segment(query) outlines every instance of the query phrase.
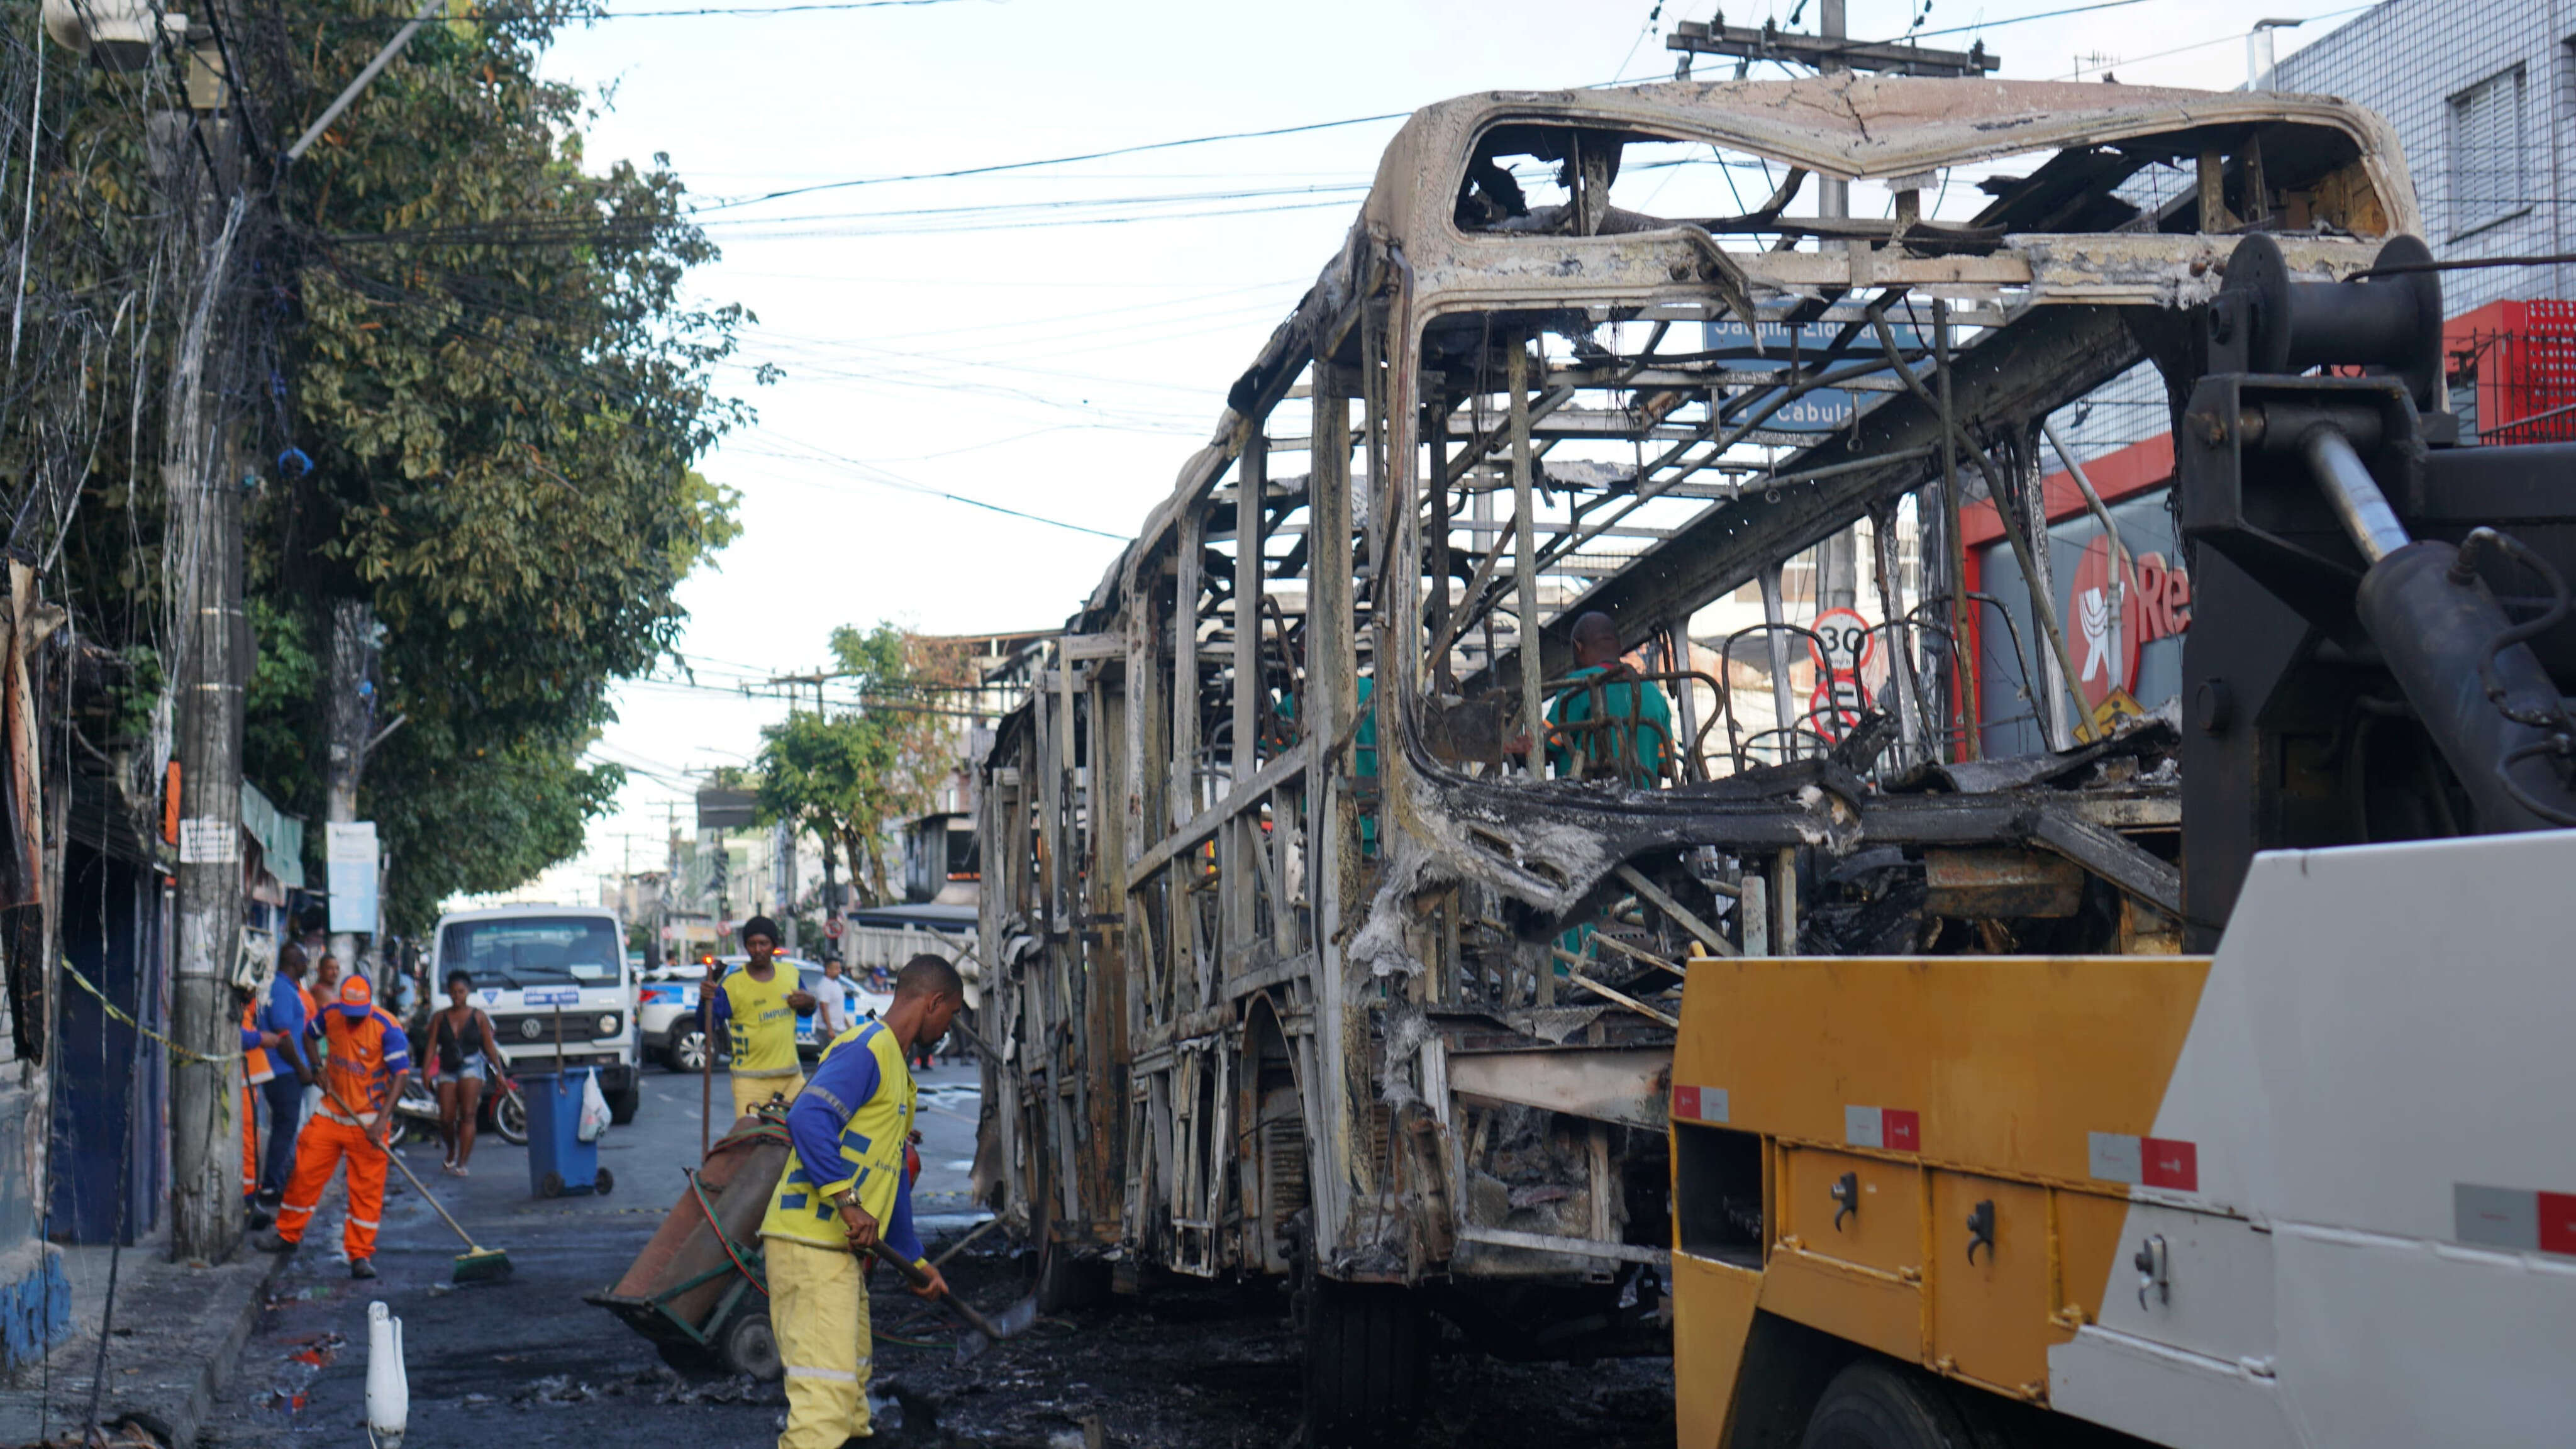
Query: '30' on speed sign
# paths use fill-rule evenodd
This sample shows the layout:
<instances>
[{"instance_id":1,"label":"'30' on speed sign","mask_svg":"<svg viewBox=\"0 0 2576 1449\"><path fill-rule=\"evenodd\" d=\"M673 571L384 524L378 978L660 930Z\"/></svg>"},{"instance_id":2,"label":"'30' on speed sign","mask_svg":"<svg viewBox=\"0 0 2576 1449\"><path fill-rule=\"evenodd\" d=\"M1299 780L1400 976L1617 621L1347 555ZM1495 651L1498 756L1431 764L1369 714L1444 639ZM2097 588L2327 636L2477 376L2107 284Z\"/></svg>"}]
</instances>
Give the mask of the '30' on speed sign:
<instances>
[{"instance_id":1,"label":"'30' on speed sign","mask_svg":"<svg viewBox=\"0 0 2576 1449\"><path fill-rule=\"evenodd\" d=\"M1807 725L1828 738L1839 739L1844 731L1856 723L1869 704L1868 677L1879 662L1878 640L1868 620L1852 609L1836 608L1821 613L1811 628L1814 636L1809 642L1811 659L1818 674Z\"/></svg>"}]
</instances>

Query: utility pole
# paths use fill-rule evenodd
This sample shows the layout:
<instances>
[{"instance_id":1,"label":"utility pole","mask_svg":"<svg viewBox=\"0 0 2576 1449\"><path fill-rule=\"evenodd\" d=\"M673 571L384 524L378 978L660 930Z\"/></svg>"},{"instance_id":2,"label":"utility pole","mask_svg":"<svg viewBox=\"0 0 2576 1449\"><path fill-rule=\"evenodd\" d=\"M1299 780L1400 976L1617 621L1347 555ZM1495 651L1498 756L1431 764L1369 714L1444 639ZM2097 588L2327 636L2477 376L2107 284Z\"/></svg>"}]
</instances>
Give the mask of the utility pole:
<instances>
[{"instance_id":1,"label":"utility pole","mask_svg":"<svg viewBox=\"0 0 2576 1449\"><path fill-rule=\"evenodd\" d=\"M1818 551L1815 593L1816 616L1829 609L1854 609L1858 602L1858 561L1856 529L1848 526L1827 537ZM1847 220L1850 215L1850 186L1847 180L1819 177L1819 217L1828 220ZM1820 39L1829 43L1847 41L1847 0L1819 0L1818 30ZM1852 66L1836 52L1828 48L1817 57L1817 67L1827 74L1850 71ZM1866 251L1868 242L1821 242L1823 250L1859 248Z\"/></svg>"},{"instance_id":2,"label":"utility pole","mask_svg":"<svg viewBox=\"0 0 2576 1449\"><path fill-rule=\"evenodd\" d=\"M1867 71L1916 76L1977 77L2000 69L2001 59L1987 52L1981 40L1964 52L1927 49L1913 44L1854 41L1848 35L1847 0L1818 0L1818 34L1809 35L1785 31L1769 20L1759 27L1728 26L1721 15L1706 23L1682 21L1666 37L1666 49L1677 54L1677 78L1688 79L1694 56L1713 55L1737 59L1739 79L1756 60L1808 66L1825 73ZM1859 560L1856 531L1848 527L1828 537L1816 550L1815 609L1852 608L1858 604ZM1830 221L1849 218L1849 182L1819 176L1819 216ZM1919 178L1891 178L1900 221L1913 215ZM1765 595L1768 620L1775 626L1782 622L1775 573ZM1867 240L1821 241L1825 250L1869 247ZM1775 646L1775 687L1786 680ZM1781 705L1784 728L1790 719L1785 697Z\"/></svg>"},{"instance_id":3,"label":"utility pole","mask_svg":"<svg viewBox=\"0 0 2576 1449\"><path fill-rule=\"evenodd\" d=\"M776 944L782 952L793 954L797 944L797 930L794 912L796 877L795 830L792 821L783 818L774 825L772 875L782 939Z\"/></svg>"},{"instance_id":4,"label":"utility pole","mask_svg":"<svg viewBox=\"0 0 2576 1449\"><path fill-rule=\"evenodd\" d=\"M667 938L671 932L674 900L684 884L682 880L683 861L682 838L676 823L676 804L670 810L666 823L667 843L667 867L657 899L655 930L657 953L653 959L666 963L675 959L672 947L674 943Z\"/></svg>"},{"instance_id":5,"label":"utility pole","mask_svg":"<svg viewBox=\"0 0 2576 1449\"><path fill-rule=\"evenodd\" d=\"M220 1261L238 1244L244 1223L237 1177L238 1127L232 1062L239 1052L228 989L244 921L239 849L242 741L249 638L243 606L242 495L238 439L223 396L235 372L228 301L248 205L239 184L238 139L227 116L231 81L216 64L212 94L189 96L197 110L158 112L149 121L187 276L185 323L166 401L162 475L169 502L168 550L182 562L172 633L178 652L177 746L181 769L181 826L173 1026L181 1050L171 1076L172 1252L177 1261Z\"/></svg>"},{"instance_id":6,"label":"utility pole","mask_svg":"<svg viewBox=\"0 0 2576 1449\"><path fill-rule=\"evenodd\" d=\"M1852 41L1845 36L1844 0L1829 0L1820 13L1820 36L1784 31L1768 20L1760 28L1725 25L1722 16L1707 23L1681 21L1666 38L1667 50L1678 53L1677 77L1689 79L1691 58L1701 54L1737 58L1741 68L1761 59L1826 68L1874 71L1917 76L1973 77L1999 70L2001 59L1987 52L1981 40L1965 52L1928 49L1911 44Z\"/></svg>"},{"instance_id":7,"label":"utility pole","mask_svg":"<svg viewBox=\"0 0 2576 1449\"><path fill-rule=\"evenodd\" d=\"M367 689L373 645L374 619L371 604L362 598L331 599L323 688L326 742L325 823L348 823L357 821L357 793L372 725L373 694ZM328 949L350 970L356 965L357 936L353 931L337 931L330 935Z\"/></svg>"},{"instance_id":8,"label":"utility pole","mask_svg":"<svg viewBox=\"0 0 2576 1449\"><path fill-rule=\"evenodd\" d=\"M775 894L778 902L778 919L784 938L777 944L782 952L793 954L797 944L797 927L794 913L797 894L796 826L792 820L782 819L773 829L773 873L777 878ZM819 721L825 714L824 688L826 681L851 677L846 671L821 672L778 676L766 681L769 688L787 687L791 716L796 710L795 686L811 685L814 692L814 707ZM824 903L827 914L837 915L838 907L833 883L834 861L828 842L822 847L825 876Z\"/></svg>"},{"instance_id":9,"label":"utility pole","mask_svg":"<svg viewBox=\"0 0 2576 1449\"><path fill-rule=\"evenodd\" d=\"M169 635L178 654L177 751L181 767L181 828L172 1034L182 1050L171 1078L172 1254L179 1260L220 1261L239 1243L244 1219L235 1168L239 1129L232 1064L240 1055L228 983L240 948L244 904L239 859L241 772L245 694L252 649L243 604L242 505L247 468L226 399L243 368L232 338L230 297L248 212L233 114L234 85L223 48L210 35L191 56L188 110L158 112L147 119L156 175L169 195L178 241L184 319L165 405L162 475L169 508L168 551L182 562ZM284 156L290 165L398 52L441 2L425 0L422 9Z\"/></svg>"}]
</instances>

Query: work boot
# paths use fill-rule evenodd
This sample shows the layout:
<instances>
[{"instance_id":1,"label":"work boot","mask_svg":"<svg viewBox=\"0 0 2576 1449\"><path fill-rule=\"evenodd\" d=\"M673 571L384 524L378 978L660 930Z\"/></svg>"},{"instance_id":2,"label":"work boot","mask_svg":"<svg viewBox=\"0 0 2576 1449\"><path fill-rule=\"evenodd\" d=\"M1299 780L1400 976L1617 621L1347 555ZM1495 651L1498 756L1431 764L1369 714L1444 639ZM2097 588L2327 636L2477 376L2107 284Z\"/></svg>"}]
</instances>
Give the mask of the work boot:
<instances>
[{"instance_id":1,"label":"work boot","mask_svg":"<svg viewBox=\"0 0 2576 1449\"><path fill-rule=\"evenodd\" d=\"M372 1280L377 1278L378 1274L372 1263L371 1258L361 1257L350 1260L350 1278L361 1280Z\"/></svg>"},{"instance_id":2,"label":"work boot","mask_svg":"<svg viewBox=\"0 0 2576 1449\"><path fill-rule=\"evenodd\" d=\"M273 1214L262 1210L254 1204L245 1206L245 1227L254 1231L270 1227L276 1221Z\"/></svg>"},{"instance_id":3,"label":"work boot","mask_svg":"<svg viewBox=\"0 0 2576 1449\"><path fill-rule=\"evenodd\" d=\"M300 1245L298 1241L283 1239L281 1235L274 1232L269 1232L254 1241L252 1246L258 1251L275 1254L290 1254L296 1252Z\"/></svg>"}]
</instances>

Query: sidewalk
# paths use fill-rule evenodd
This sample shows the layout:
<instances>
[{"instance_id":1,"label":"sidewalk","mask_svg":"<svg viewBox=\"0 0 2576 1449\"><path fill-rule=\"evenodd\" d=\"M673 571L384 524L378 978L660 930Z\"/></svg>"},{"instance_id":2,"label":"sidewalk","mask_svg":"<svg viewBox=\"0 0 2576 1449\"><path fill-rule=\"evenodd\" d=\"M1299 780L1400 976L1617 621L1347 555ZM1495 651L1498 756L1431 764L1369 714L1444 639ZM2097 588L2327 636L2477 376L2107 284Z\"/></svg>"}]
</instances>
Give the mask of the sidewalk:
<instances>
[{"instance_id":1,"label":"sidewalk","mask_svg":"<svg viewBox=\"0 0 2576 1449\"><path fill-rule=\"evenodd\" d=\"M192 1449L218 1389L231 1371L263 1307L263 1290L281 1259L243 1248L228 1263L211 1267L171 1263L167 1227L122 1252L116 1265L116 1292L98 1420L109 1426L130 1420L173 1449ZM61 1265L72 1290L73 1332L42 1362L0 1377L0 1446L30 1445L42 1441L77 1442L90 1399L110 1267L110 1250L104 1246L62 1248Z\"/></svg>"}]
</instances>

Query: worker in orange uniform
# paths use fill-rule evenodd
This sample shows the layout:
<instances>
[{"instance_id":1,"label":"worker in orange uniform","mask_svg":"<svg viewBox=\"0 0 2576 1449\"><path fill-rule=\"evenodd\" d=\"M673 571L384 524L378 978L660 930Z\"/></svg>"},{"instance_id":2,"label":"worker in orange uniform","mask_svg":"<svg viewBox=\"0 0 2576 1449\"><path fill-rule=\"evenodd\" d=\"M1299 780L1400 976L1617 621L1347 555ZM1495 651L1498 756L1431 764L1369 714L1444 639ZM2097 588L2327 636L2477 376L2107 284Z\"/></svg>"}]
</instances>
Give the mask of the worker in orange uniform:
<instances>
[{"instance_id":1,"label":"worker in orange uniform","mask_svg":"<svg viewBox=\"0 0 2576 1449\"><path fill-rule=\"evenodd\" d=\"M256 995L244 1002L240 1024L244 1079L239 1098L242 1129L241 1187L247 1224L254 1228L267 1226L274 1219L258 1205L259 1173L259 1134L255 1096L277 1074L268 1050L280 1045L283 1039L275 1032L263 1031L256 1022L260 1003Z\"/></svg>"},{"instance_id":2,"label":"worker in orange uniform","mask_svg":"<svg viewBox=\"0 0 2576 1449\"><path fill-rule=\"evenodd\" d=\"M275 1232L257 1245L266 1252L291 1252L297 1247L335 1169L347 1159L348 1211L343 1237L353 1279L378 1277L372 1261L384 1195L392 1106L409 1068L408 1039L394 1018L374 1004L366 978L352 973L340 982L336 1010L323 1011L317 1024L323 1101L298 1137L295 1170L279 1209Z\"/></svg>"}]
</instances>

